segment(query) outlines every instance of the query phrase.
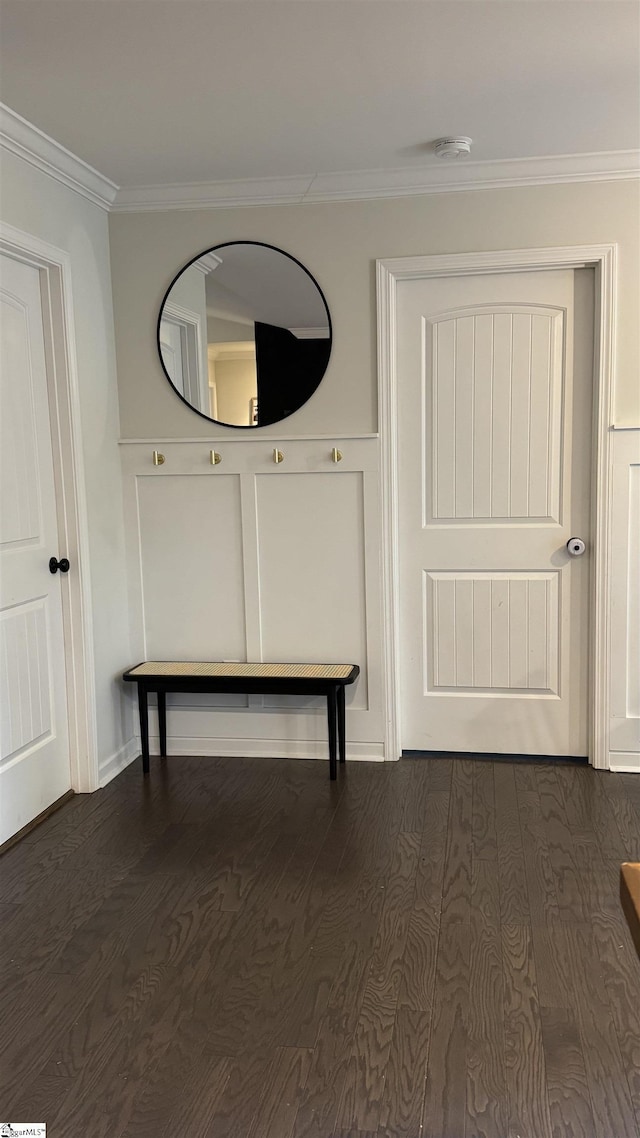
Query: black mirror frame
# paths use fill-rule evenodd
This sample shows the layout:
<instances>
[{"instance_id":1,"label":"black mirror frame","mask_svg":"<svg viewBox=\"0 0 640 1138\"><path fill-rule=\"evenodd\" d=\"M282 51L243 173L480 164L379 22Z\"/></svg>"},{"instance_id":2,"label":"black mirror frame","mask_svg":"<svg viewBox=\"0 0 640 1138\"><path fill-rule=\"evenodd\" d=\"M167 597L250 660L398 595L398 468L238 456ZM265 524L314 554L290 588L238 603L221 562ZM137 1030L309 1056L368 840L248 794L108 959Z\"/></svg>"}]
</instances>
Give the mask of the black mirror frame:
<instances>
[{"instance_id":1,"label":"black mirror frame","mask_svg":"<svg viewBox=\"0 0 640 1138\"><path fill-rule=\"evenodd\" d=\"M181 268L174 276L165 292L160 305L156 328L156 347L163 374L174 392L190 410L210 423L233 430L258 430L272 427L289 418L303 407L315 393L326 374L333 348L333 334L331 316L324 292L313 275L299 259L282 249L267 242L251 240L235 240L220 243L199 252L186 263ZM213 418L193 406L175 386L167 373L162 357L160 339L161 322L165 304L173 287L181 275L193 264L207 254L226 247L237 245L251 245L270 249L288 258L300 267L312 281L317 289L325 308L328 323L330 347L325 370L313 391L302 404L289 414L269 424L264 424L262 429L259 425L230 424Z\"/></svg>"}]
</instances>

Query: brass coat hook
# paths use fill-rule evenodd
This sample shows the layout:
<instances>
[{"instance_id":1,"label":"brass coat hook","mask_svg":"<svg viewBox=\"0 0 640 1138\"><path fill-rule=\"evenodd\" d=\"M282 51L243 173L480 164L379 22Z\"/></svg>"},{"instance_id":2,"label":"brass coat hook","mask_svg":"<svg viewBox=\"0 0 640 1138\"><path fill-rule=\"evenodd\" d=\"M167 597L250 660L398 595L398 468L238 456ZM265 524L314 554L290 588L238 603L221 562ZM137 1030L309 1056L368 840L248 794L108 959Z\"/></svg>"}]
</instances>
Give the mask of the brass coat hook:
<instances>
[{"instance_id":1,"label":"brass coat hook","mask_svg":"<svg viewBox=\"0 0 640 1138\"><path fill-rule=\"evenodd\" d=\"M283 453L279 450L274 448L273 453L273 459L274 463L278 464L284 461L284 457Z\"/></svg>"},{"instance_id":2,"label":"brass coat hook","mask_svg":"<svg viewBox=\"0 0 640 1138\"><path fill-rule=\"evenodd\" d=\"M161 453L154 449L153 454L153 463L157 466L161 465L165 463L165 456Z\"/></svg>"},{"instance_id":3,"label":"brass coat hook","mask_svg":"<svg viewBox=\"0 0 640 1138\"><path fill-rule=\"evenodd\" d=\"M334 447L331 452L331 458L334 463L338 463L342 460L343 456L341 451Z\"/></svg>"},{"instance_id":4,"label":"brass coat hook","mask_svg":"<svg viewBox=\"0 0 640 1138\"><path fill-rule=\"evenodd\" d=\"M217 465L222 461L221 456L217 451L211 450L210 453L210 461L211 465Z\"/></svg>"}]
</instances>

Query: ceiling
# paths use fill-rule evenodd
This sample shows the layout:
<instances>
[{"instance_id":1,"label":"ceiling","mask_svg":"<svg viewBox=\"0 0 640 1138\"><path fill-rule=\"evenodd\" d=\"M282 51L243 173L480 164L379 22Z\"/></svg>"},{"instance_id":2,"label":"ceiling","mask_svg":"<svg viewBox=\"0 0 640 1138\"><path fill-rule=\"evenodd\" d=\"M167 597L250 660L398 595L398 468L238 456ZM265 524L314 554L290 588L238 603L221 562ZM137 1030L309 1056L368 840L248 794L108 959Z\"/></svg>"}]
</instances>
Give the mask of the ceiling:
<instances>
[{"instance_id":1,"label":"ceiling","mask_svg":"<svg viewBox=\"0 0 640 1138\"><path fill-rule=\"evenodd\" d=\"M314 279L296 260L269 246L257 243L243 242L216 247L215 253L221 262L204 277L208 312L228 319L258 321L286 328L325 329L328 323L326 305Z\"/></svg>"},{"instance_id":2,"label":"ceiling","mask_svg":"<svg viewBox=\"0 0 640 1138\"><path fill-rule=\"evenodd\" d=\"M465 134L473 138L473 162L633 150L640 142L640 4L632 0L266 0L0 0L0 98L7 105L119 186L132 187L352 171L388 171L441 165L429 145L443 134Z\"/></svg>"}]
</instances>

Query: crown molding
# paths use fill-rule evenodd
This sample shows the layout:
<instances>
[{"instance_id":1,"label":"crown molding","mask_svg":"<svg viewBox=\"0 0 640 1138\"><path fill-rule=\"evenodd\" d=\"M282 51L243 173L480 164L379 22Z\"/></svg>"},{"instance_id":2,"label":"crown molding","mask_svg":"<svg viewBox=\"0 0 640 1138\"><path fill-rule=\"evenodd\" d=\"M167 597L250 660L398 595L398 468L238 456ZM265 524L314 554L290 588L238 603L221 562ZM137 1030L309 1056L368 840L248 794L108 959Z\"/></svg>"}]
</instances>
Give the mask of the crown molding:
<instances>
[{"instance_id":1,"label":"crown molding","mask_svg":"<svg viewBox=\"0 0 640 1138\"><path fill-rule=\"evenodd\" d=\"M630 150L491 161L469 161L463 159L450 163L382 170L357 171L222 181L120 187L7 106L0 102L0 147L16 155L109 212L134 212L202 209L376 199L485 189L561 183L626 180L640 177L640 150Z\"/></svg>"},{"instance_id":2,"label":"crown molding","mask_svg":"<svg viewBox=\"0 0 640 1138\"><path fill-rule=\"evenodd\" d=\"M640 149L589 154L575 154L490 161L467 161L463 158L455 161L416 169L409 168L316 175L304 201L315 202L403 196L570 182L623 180L640 177Z\"/></svg>"},{"instance_id":3,"label":"crown molding","mask_svg":"<svg viewBox=\"0 0 640 1138\"><path fill-rule=\"evenodd\" d=\"M234 208L238 206L252 206L268 204L295 204L303 201L314 179L314 175L224 181L166 184L120 188L110 209L114 212L132 212L221 208Z\"/></svg>"},{"instance_id":4,"label":"crown molding","mask_svg":"<svg viewBox=\"0 0 640 1138\"><path fill-rule=\"evenodd\" d=\"M108 211L111 207L118 190L117 185L42 131L4 104L0 103L0 147L16 155L54 179L77 192L93 203Z\"/></svg>"},{"instance_id":5,"label":"crown molding","mask_svg":"<svg viewBox=\"0 0 640 1138\"><path fill-rule=\"evenodd\" d=\"M370 171L357 171L276 178L168 185L130 187L119 190L111 209L115 212L132 212L197 209L375 199L486 189L561 183L626 180L640 177L640 149L610 152L471 162L461 159L452 164Z\"/></svg>"},{"instance_id":6,"label":"crown molding","mask_svg":"<svg viewBox=\"0 0 640 1138\"><path fill-rule=\"evenodd\" d=\"M214 253L210 251L193 263L193 267L199 270L205 276L214 271L223 263L222 258L219 257Z\"/></svg>"}]
</instances>

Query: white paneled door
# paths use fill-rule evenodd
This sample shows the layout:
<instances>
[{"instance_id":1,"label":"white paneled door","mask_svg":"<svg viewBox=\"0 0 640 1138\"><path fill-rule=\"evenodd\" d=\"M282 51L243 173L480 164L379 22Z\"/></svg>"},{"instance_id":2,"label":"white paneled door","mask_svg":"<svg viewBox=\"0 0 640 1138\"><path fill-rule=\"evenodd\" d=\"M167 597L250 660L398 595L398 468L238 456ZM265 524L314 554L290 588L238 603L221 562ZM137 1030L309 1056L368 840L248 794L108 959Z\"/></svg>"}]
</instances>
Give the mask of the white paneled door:
<instances>
[{"instance_id":1,"label":"white paneled door","mask_svg":"<svg viewBox=\"0 0 640 1138\"><path fill-rule=\"evenodd\" d=\"M398 285L399 495L401 584L402 740L403 749L570 756L587 756L588 608L591 422L593 353L593 271L556 270L400 281ZM565 547L574 535L586 541L586 554L572 558Z\"/></svg>"},{"instance_id":2,"label":"white paneled door","mask_svg":"<svg viewBox=\"0 0 640 1138\"><path fill-rule=\"evenodd\" d=\"M58 548L56 508L39 272L34 268L4 256L0 258L0 764L0 844L15 833L70 789L70 772L60 574L49 572L49 557L64 555Z\"/></svg>"}]
</instances>

